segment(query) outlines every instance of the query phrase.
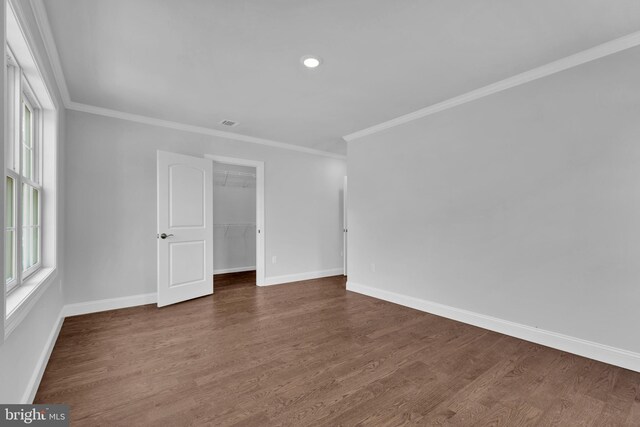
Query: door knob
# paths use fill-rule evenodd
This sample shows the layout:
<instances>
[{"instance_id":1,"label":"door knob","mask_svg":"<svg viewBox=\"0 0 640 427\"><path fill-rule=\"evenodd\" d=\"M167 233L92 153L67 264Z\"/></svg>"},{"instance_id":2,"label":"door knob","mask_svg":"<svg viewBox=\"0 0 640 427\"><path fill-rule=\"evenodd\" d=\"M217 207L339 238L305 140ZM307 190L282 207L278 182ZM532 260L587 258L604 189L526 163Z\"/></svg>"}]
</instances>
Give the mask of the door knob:
<instances>
[{"instance_id":1,"label":"door knob","mask_svg":"<svg viewBox=\"0 0 640 427\"><path fill-rule=\"evenodd\" d=\"M160 234L160 236L161 239L166 239L168 237L172 237L173 235L174 234L168 234L164 233Z\"/></svg>"}]
</instances>

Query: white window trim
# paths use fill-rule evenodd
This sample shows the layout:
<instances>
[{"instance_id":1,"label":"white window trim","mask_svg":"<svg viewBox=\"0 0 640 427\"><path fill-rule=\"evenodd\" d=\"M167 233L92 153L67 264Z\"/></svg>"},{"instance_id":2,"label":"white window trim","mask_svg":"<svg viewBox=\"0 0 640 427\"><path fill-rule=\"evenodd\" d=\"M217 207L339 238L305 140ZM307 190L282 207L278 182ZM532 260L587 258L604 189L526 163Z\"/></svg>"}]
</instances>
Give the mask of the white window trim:
<instances>
[{"instance_id":1,"label":"white window trim","mask_svg":"<svg viewBox=\"0 0 640 427\"><path fill-rule=\"evenodd\" d=\"M37 164L34 164L36 185L40 192L40 268L27 277L23 274L22 284L8 293L5 286L0 300L3 304L4 314L0 320L4 325L4 334L0 333L0 343L9 336L29 313L42 295L46 293L50 285L58 280L57 261L58 237L57 228L59 224L57 211L58 201L58 166L59 110L61 102L50 89L51 80L42 72L45 59L35 47L34 40L30 31L26 30L26 20L22 8L18 2L11 0L6 3L6 47L12 46L7 52L18 67L19 77L27 80L19 92L14 94L19 100L23 95L23 90L27 88L27 97L32 103L37 99L41 115L35 130L42 136L36 138L41 153L47 152L47 159L41 154ZM6 151L10 141L5 141L5 176L12 175L9 170L18 159ZM21 196L22 189L16 180L16 199ZM7 126L20 125L13 118L8 117ZM16 276L22 272L22 264L16 264ZM16 228L21 219L16 218ZM22 251L17 244L17 253ZM7 90L7 97L12 94Z\"/></svg>"},{"instance_id":2,"label":"white window trim","mask_svg":"<svg viewBox=\"0 0 640 427\"><path fill-rule=\"evenodd\" d=\"M49 286L57 278L57 269L52 267L43 267L33 274L19 286L15 288L12 292L6 295L6 312L4 336L6 339L20 323L24 319L41 295L45 293Z\"/></svg>"},{"instance_id":3,"label":"white window trim","mask_svg":"<svg viewBox=\"0 0 640 427\"><path fill-rule=\"evenodd\" d=\"M39 237L38 240L38 262L26 270L22 270L22 251L21 244L24 231L24 226L22 223L23 214L18 215L17 222L19 229L16 239L16 255L18 266L18 272L19 282L16 286L22 286L27 281L29 277L37 272L42 266L42 217L43 195L43 187L41 177L42 156L41 151L42 109L36 98L33 94L26 77L22 76L21 85L21 96L20 101L25 103L31 112L32 120L32 127L31 131L32 141L32 156L34 161L32 166L34 181L21 174L18 174L19 180L18 182L19 186L17 197L16 210L19 211L22 206L22 185L26 184L36 189L39 193L38 214L39 223L38 228ZM22 173L22 134L20 137L20 169ZM20 105L20 115L22 115L22 105ZM19 131L22 132L22 126Z\"/></svg>"},{"instance_id":4,"label":"white window trim","mask_svg":"<svg viewBox=\"0 0 640 427\"><path fill-rule=\"evenodd\" d=\"M13 214L14 222L13 226L16 251L14 259L14 278L9 282L5 283L6 294L8 295L17 287L20 282L19 278L20 276L17 250L18 234L18 210L17 208L18 198L17 194L19 181L18 176L13 170L6 168L5 175L5 181L7 176L13 178L14 186ZM6 223L5 225L5 240L6 238ZM5 187L5 200L6 198L6 185Z\"/></svg>"},{"instance_id":5,"label":"white window trim","mask_svg":"<svg viewBox=\"0 0 640 427\"><path fill-rule=\"evenodd\" d=\"M15 56L8 45L5 45L7 50L6 85L6 100L13 98L12 103L18 103L20 98L20 91L15 89L20 86L16 81L20 76L19 68ZM15 152L15 148L20 141L12 141L12 143L5 141L5 169L17 172L19 166L17 158L19 154ZM16 138L19 137L19 133L15 132L15 129L19 129L20 125L20 114L16 115L14 109L8 109L5 104L6 112L5 116L7 120L5 124L8 133Z\"/></svg>"},{"instance_id":6,"label":"white window trim","mask_svg":"<svg viewBox=\"0 0 640 427\"><path fill-rule=\"evenodd\" d=\"M22 152L25 150L23 141L24 135L20 136L20 164L19 185L19 189L17 209L19 213L17 220L18 220L19 233L17 238L16 251L19 268L19 278L20 282L17 286L22 286L26 280L40 268L42 255L39 246L38 251L38 262L24 271L22 268L24 255L22 245L25 230L22 221L24 217L23 194L23 186L26 184L38 189L40 197L42 195L41 186L27 177L23 175L22 166ZM39 176L38 169L40 154L38 148L40 144L38 140L40 136L37 132L38 122L41 116L30 100L25 89L26 80L23 76L22 85L22 94L20 107L21 115L23 112L22 103L24 103L31 112L32 121L31 128L32 147L30 148L33 161L32 167L34 179L37 181ZM41 202L38 207L39 210L38 215L40 215ZM19 131L23 132L22 125ZM38 230L39 235L41 230Z\"/></svg>"},{"instance_id":7,"label":"white window trim","mask_svg":"<svg viewBox=\"0 0 640 427\"><path fill-rule=\"evenodd\" d=\"M13 91L20 95L15 97L10 107L17 115L11 130L13 137L9 144L13 146L13 150L17 150L15 158L18 164L17 171L5 167L5 175L14 178L14 203L15 245L14 243L16 276L11 282L4 284L8 303L12 294L21 287L27 285L29 278L38 272L42 267L42 224L43 186L41 180L42 173L41 169L42 163L41 159L42 115L42 108L18 62L14 57L12 67L17 75L10 83L13 87ZM22 244L24 231L23 216L23 184L29 185L37 190L39 195L38 212L38 262L26 269L22 269L23 261ZM31 113L31 149L33 162L31 166L33 179L24 175L23 166L24 137L23 120L23 102ZM10 314L12 307L6 306L7 318ZM18 291L19 295L24 293Z\"/></svg>"}]
</instances>

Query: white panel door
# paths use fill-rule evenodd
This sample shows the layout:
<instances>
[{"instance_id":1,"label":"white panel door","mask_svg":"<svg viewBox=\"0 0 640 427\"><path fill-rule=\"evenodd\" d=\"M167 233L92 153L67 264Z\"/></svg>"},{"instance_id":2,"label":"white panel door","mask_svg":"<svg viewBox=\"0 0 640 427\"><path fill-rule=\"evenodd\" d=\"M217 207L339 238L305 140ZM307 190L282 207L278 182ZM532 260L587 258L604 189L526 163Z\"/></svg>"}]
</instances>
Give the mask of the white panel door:
<instances>
[{"instance_id":1,"label":"white panel door","mask_svg":"<svg viewBox=\"0 0 640 427\"><path fill-rule=\"evenodd\" d=\"M348 234L347 211L347 178L345 175L344 179L343 192L343 275L347 277L347 256Z\"/></svg>"},{"instance_id":2,"label":"white panel door","mask_svg":"<svg viewBox=\"0 0 640 427\"><path fill-rule=\"evenodd\" d=\"M157 222L158 294L157 305L160 307L213 293L213 231L212 208L212 160L166 152L158 151L157 164Z\"/></svg>"}]
</instances>

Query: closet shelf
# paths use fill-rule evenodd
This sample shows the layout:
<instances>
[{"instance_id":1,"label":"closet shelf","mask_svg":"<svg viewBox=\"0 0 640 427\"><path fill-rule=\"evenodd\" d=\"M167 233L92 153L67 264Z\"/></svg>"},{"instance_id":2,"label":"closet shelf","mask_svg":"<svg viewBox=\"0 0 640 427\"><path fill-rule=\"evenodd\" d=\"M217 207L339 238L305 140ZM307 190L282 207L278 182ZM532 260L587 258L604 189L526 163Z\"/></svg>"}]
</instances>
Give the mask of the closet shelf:
<instances>
[{"instance_id":1,"label":"closet shelf","mask_svg":"<svg viewBox=\"0 0 640 427\"><path fill-rule=\"evenodd\" d=\"M214 170L214 174L219 175L238 177L247 177L256 178L256 174L252 173L238 171L218 170Z\"/></svg>"},{"instance_id":2,"label":"closet shelf","mask_svg":"<svg viewBox=\"0 0 640 427\"><path fill-rule=\"evenodd\" d=\"M216 178L214 184L222 186L227 186L228 183L240 181L242 183L242 187L247 187L251 185L255 185L256 178L256 174L238 171L218 170L213 171Z\"/></svg>"}]
</instances>

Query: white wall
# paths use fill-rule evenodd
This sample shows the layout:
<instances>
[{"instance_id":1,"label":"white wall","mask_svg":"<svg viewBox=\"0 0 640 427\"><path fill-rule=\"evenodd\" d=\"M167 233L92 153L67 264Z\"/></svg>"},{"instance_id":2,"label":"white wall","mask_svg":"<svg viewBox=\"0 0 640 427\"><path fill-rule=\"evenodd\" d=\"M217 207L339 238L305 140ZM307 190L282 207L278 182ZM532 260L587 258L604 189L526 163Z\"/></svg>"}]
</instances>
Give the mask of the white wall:
<instances>
[{"instance_id":1,"label":"white wall","mask_svg":"<svg viewBox=\"0 0 640 427\"><path fill-rule=\"evenodd\" d=\"M0 347L0 403L22 403L31 398L39 381L40 369L49 348L50 338L55 336L63 303L63 273L64 255L63 250L64 228L64 186L64 143L65 139L64 122L64 108L60 108L58 137L59 153L57 169L59 182L58 186L59 198L57 219L58 223L57 252L57 276L24 319ZM36 44L35 48L43 61L39 63L45 78L53 82L53 75L49 63L45 60L46 56L43 44L35 24L35 20L27 0L17 0L16 3L23 7L25 20L26 30L30 32ZM54 96L59 103L61 98L55 87L51 86ZM0 262L0 277L4 277L4 264ZM0 18L3 36L5 19L3 14ZM1 67L0 76L4 80L5 67ZM4 150L0 150L0 156L4 157ZM4 121L4 114L0 114L0 118ZM3 37L2 46L6 43Z\"/></svg>"},{"instance_id":2,"label":"white wall","mask_svg":"<svg viewBox=\"0 0 640 427\"><path fill-rule=\"evenodd\" d=\"M354 141L348 147L349 189L349 282L462 309L639 353L638 310L640 299L640 49L636 48Z\"/></svg>"},{"instance_id":3,"label":"white wall","mask_svg":"<svg viewBox=\"0 0 640 427\"><path fill-rule=\"evenodd\" d=\"M216 274L227 272L231 270L239 271L249 269L255 269L256 265L256 169L251 167L232 165L214 162L213 211L213 220L216 225L214 231L214 269ZM233 175L234 172L240 172L254 177ZM222 226L222 224L245 224L244 226ZM225 177L224 172L232 173Z\"/></svg>"},{"instance_id":4,"label":"white wall","mask_svg":"<svg viewBox=\"0 0 640 427\"><path fill-rule=\"evenodd\" d=\"M293 274L338 269L341 265L341 232L340 189L347 162L342 160L180 131L85 113L67 111L67 217L68 232L66 244L67 270L65 285L66 303L73 303L156 292L156 149L197 156L211 154L265 161L265 213L266 279ZM271 257L277 255L277 264L271 264Z\"/></svg>"}]
</instances>

